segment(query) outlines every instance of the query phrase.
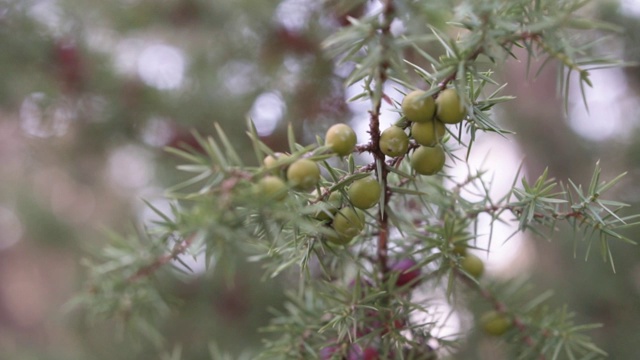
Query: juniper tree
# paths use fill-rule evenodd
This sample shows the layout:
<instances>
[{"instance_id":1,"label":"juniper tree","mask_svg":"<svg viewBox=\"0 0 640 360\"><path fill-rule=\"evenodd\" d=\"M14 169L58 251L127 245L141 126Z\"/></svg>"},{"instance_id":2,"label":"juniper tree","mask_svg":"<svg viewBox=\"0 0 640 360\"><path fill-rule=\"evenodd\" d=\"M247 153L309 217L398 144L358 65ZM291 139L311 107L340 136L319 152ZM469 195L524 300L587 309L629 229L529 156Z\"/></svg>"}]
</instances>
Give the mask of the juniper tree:
<instances>
[{"instance_id":1,"label":"juniper tree","mask_svg":"<svg viewBox=\"0 0 640 360\"><path fill-rule=\"evenodd\" d=\"M550 304L551 294L522 279L500 281L483 277L483 259L476 254L488 251L479 241L478 218L488 215L493 223L510 220L518 230L549 239L558 227L571 227L586 257L595 251L615 270L611 242L634 243L619 231L636 224L636 216L623 213L626 204L607 198L607 192L622 178L602 179L600 164L594 164L593 176L584 183L551 178L546 171L533 180L515 173L512 188L499 198L489 196L491 170L470 170L466 178L458 181L447 174L452 166L464 166L476 139L492 132L507 137L516 136L495 121L494 108L513 99L494 75L505 62L515 58L528 63L522 81L549 65L558 67L558 93L566 98L573 76L581 88L592 85L588 75L598 68L622 65L598 51L603 35L616 32L617 27L581 16L589 0L431 1L384 0L377 2L346 0L333 3L348 14L346 25L323 41L323 53L343 75L343 87L358 86L359 92L347 101L368 103L368 137L355 139L355 132L345 124L314 136L316 141L302 141L292 125L287 133L288 153L277 152L263 142L251 117L245 120L254 158L249 162L220 125L215 124L215 136L206 137L195 133L197 147L166 150L183 161L178 169L190 174L189 179L166 190L173 205L167 214L148 204L161 220L147 225L140 235L112 235L112 243L88 264L88 290L76 300L92 318L119 318L129 330L159 344L163 340L157 323L176 306L161 285L163 280L189 268L185 257L203 255L209 271L215 271L214 260L242 256L264 267L265 282L277 277L290 278L286 305L275 311L270 325L264 328L264 348L251 357L267 359L454 359L468 336L478 331L501 338L508 346L510 359L593 359L607 356L587 335L596 324L578 324L571 309ZM452 313L439 313L437 295L442 293L452 311L472 313L472 326L454 337L444 336L439 327ZM398 120L388 128L381 126L382 115L393 115ZM212 358L225 358L212 338ZM490 241L507 242L508 238L495 238L489 230Z\"/></svg>"}]
</instances>

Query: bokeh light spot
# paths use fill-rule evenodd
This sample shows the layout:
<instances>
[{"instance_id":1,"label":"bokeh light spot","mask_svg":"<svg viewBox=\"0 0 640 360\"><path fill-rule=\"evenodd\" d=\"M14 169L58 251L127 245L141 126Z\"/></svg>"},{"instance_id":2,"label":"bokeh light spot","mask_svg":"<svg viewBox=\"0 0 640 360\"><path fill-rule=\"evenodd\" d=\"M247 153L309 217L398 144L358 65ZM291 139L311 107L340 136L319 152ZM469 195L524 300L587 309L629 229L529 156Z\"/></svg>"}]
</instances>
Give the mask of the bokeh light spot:
<instances>
[{"instance_id":1,"label":"bokeh light spot","mask_svg":"<svg viewBox=\"0 0 640 360\"><path fill-rule=\"evenodd\" d=\"M141 188L150 183L153 173L152 161L148 153L138 147L131 145L126 145L113 150L109 156L108 165L108 171L110 179L116 184L124 188L135 189Z\"/></svg>"},{"instance_id":2,"label":"bokeh light spot","mask_svg":"<svg viewBox=\"0 0 640 360\"><path fill-rule=\"evenodd\" d=\"M55 101L43 93L35 92L28 95L22 103L19 111L20 125L24 133L30 136L45 138L55 136L61 136L65 134L69 128L70 124L76 117L76 111L71 104L63 100Z\"/></svg>"},{"instance_id":3,"label":"bokeh light spot","mask_svg":"<svg viewBox=\"0 0 640 360\"><path fill-rule=\"evenodd\" d=\"M175 47L162 44L149 45L144 49L138 58L137 63L137 70L139 75L146 84L161 90L169 90L179 88L183 83L186 64L186 59L184 53L179 49Z\"/></svg>"},{"instance_id":4,"label":"bokeh light spot","mask_svg":"<svg viewBox=\"0 0 640 360\"><path fill-rule=\"evenodd\" d=\"M275 130L279 122L284 116L286 109L286 105L278 92L265 92L257 97L250 111L249 115L253 120L259 136L268 136Z\"/></svg>"}]
</instances>

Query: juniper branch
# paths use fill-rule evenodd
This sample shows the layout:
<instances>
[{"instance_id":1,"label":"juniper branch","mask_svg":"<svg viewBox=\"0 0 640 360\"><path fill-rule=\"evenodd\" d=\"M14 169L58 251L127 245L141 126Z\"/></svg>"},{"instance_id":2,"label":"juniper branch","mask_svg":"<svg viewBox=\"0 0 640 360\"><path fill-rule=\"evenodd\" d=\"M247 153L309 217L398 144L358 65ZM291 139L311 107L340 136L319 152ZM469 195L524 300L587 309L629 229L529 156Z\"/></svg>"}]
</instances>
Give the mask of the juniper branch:
<instances>
[{"instance_id":1,"label":"juniper branch","mask_svg":"<svg viewBox=\"0 0 640 360\"><path fill-rule=\"evenodd\" d=\"M195 238L195 234L193 234L176 243L171 252L156 259L148 265L141 268L126 280L129 283L133 283L142 279L148 277L152 275L158 270L165 265L171 261L177 259L181 255L185 253L192 244Z\"/></svg>"}]
</instances>

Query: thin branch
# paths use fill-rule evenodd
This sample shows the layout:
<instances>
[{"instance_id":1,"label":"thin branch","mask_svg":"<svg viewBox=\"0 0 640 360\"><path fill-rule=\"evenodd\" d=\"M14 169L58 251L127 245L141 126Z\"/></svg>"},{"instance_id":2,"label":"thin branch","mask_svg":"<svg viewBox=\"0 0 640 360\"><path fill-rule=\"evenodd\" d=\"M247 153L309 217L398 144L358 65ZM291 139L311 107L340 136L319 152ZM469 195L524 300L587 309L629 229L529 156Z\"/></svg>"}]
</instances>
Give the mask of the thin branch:
<instances>
[{"instance_id":1,"label":"thin branch","mask_svg":"<svg viewBox=\"0 0 640 360\"><path fill-rule=\"evenodd\" d=\"M170 253L159 257L150 264L139 269L136 273L129 277L126 281L129 283L133 283L142 279L150 276L154 274L160 268L184 253L190 247L194 240L195 236L193 234L175 244L173 248Z\"/></svg>"},{"instance_id":2,"label":"thin branch","mask_svg":"<svg viewBox=\"0 0 640 360\"><path fill-rule=\"evenodd\" d=\"M384 165L376 168L378 179L381 179L385 187L384 196L379 206L378 222L379 226L379 231L377 249L377 255L383 282L386 278L388 269L388 216L385 210L390 198L391 191L387 183L388 175L388 170L385 165L385 156L382 152L379 145L380 139L380 113L382 102L384 95L384 84L387 79L387 72L390 66L387 55L390 50L389 42L392 36L390 27L394 17L394 5L392 0L383 0L382 18L380 26L380 44L382 56L382 60L374 70L375 89L372 98L373 102L370 114L370 127L369 131L371 140L371 145L372 152L377 163Z\"/></svg>"}]
</instances>

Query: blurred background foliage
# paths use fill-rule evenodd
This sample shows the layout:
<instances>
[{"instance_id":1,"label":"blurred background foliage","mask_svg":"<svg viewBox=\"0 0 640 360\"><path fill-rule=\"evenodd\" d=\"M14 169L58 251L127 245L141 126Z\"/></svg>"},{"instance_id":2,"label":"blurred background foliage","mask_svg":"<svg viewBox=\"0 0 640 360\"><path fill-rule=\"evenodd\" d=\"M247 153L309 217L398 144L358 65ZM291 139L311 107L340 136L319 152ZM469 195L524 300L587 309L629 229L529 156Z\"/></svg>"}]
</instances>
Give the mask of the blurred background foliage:
<instances>
[{"instance_id":1,"label":"blurred background foliage","mask_svg":"<svg viewBox=\"0 0 640 360\"><path fill-rule=\"evenodd\" d=\"M259 328L269 321L268 307L277 307L283 302L282 285L290 278L263 281L260 265L237 260L243 271L230 275L220 270L165 283L165 290L176 295L180 305L161 328L167 339L163 350L121 334L114 322L86 324L78 311L66 313L63 306L82 288L84 271L80 261L107 242L103 229L126 233L145 225L152 217L142 198L165 210L161 191L184 176L174 170L178 160L163 151L163 146L197 146L190 131L213 135L213 123L218 121L240 149L250 147L245 131L245 116L253 116L262 139L276 151L286 149L286 125L291 122L301 142L308 142L335 122L347 122L360 129L366 129L366 107L345 102L349 96L342 85L344 72L321 53L320 41L347 23L347 16L360 16L377 4L369 1L305 0L112 0L0 0L0 359L157 359L159 354L181 343L184 359L209 359L207 345L212 339L224 350L236 355L259 348ZM496 110L496 119L517 133L507 141L508 150L525 159L525 172L536 178L547 165L554 178L587 181L598 158L608 179L625 170L630 173L615 190L617 199L639 206L640 155L639 104L640 71L635 67L593 73L594 89L588 92L590 112L586 113L578 92L570 99L567 114L556 92L556 71L549 66L536 78L525 78L525 63L509 60L498 77L509 84L505 92L518 97ZM538 287L555 289L558 304L568 303L581 317L580 322L605 324L593 337L614 359L636 359L640 333L640 248L614 244L617 274L595 257L584 263L582 250L574 261L570 230L562 229L551 243L534 237L521 239L520 256L493 266L493 276L508 277L530 272ZM640 0L601 1L589 8L593 15L625 27L625 35L601 46L627 61L640 61ZM454 2L411 2L424 25L413 23L408 31L423 32L428 24L443 25ZM473 335L465 342L460 359L500 359L500 342ZM491 171L513 174L516 170L498 160L491 163ZM517 266L523 255L528 259L526 267ZM498 135L490 135L486 142L499 141Z\"/></svg>"}]
</instances>

